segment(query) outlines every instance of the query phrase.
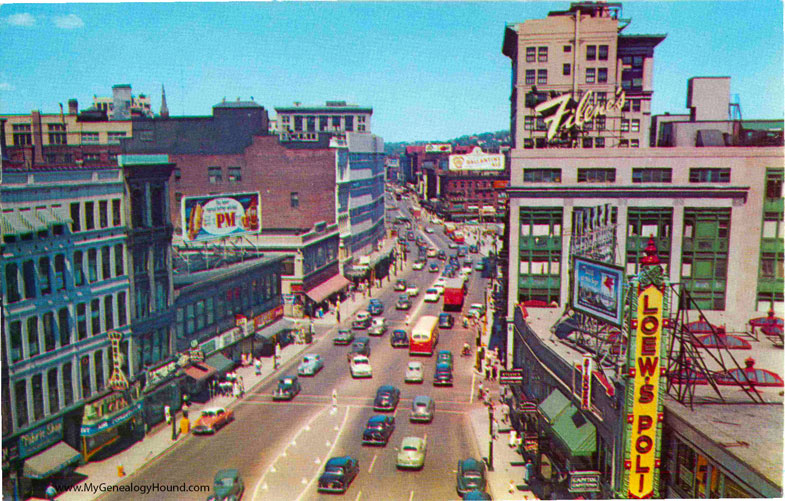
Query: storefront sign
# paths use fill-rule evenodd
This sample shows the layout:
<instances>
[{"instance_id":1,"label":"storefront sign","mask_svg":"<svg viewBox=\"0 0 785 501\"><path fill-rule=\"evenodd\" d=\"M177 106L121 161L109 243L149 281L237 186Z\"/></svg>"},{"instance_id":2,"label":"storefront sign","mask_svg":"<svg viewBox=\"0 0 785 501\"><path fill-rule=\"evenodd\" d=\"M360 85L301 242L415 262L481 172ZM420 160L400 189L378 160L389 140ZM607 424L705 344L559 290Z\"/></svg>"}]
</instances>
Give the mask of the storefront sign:
<instances>
[{"instance_id":1,"label":"storefront sign","mask_svg":"<svg viewBox=\"0 0 785 501\"><path fill-rule=\"evenodd\" d=\"M110 416L103 420L93 424L87 424L83 423L81 427L81 436L85 437L93 435L120 425L132 418L138 413L141 412L142 406L142 402L137 402L114 415Z\"/></svg>"},{"instance_id":2,"label":"storefront sign","mask_svg":"<svg viewBox=\"0 0 785 501\"><path fill-rule=\"evenodd\" d=\"M601 475L599 471L571 471L569 474L569 480L568 491L572 493L585 492L600 492L600 479Z\"/></svg>"},{"instance_id":3,"label":"storefront sign","mask_svg":"<svg viewBox=\"0 0 785 501\"><path fill-rule=\"evenodd\" d=\"M19 457L24 458L31 456L55 443L59 442L63 437L63 419L60 418L36 428L24 434L20 435L18 453Z\"/></svg>"},{"instance_id":4,"label":"storefront sign","mask_svg":"<svg viewBox=\"0 0 785 501\"><path fill-rule=\"evenodd\" d=\"M452 144L427 144L425 147L425 153L452 153Z\"/></svg>"},{"instance_id":5,"label":"storefront sign","mask_svg":"<svg viewBox=\"0 0 785 501\"><path fill-rule=\"evenodd\" d=\"M524 414L537 414L537 405L533 402L522 402L517 405L517 412Z\"/></svg>"},{"instance_id":6,"label":"storefront sign","mask_svg":"<svg viewBox=\"0 0 785 501\"><path fill-rule=\"evenodd\" d=\"M581 410L591 410L591 383L593 368L593 361L590 355L584 355L580 368L581 378L580 394L581 402Z\"/></svg>"},{"instance_id":7,"label":"storefront sign","mask_svg":"<svg viewBox=\"0 0 785 501\"><path fill-rule=\"evenodd\" d=\"M271 324L277 320L283 317L283 306L279 305L273 309L258 315L254 319L253 323L254 327L254 330L259 330ZM294 296L290 295L293 301Z\"/></svg>"},{"instance_id":8,"label":"storefront sign","mask_svg":"<svg viewBox=\"0 0 785 501\"><path fill-rule=\"evenodd\" d=\"M484 153L481 148L475 147L471 153L463 155L450 155L449 160L449 171L464 171L493 170L497 171L504 170L504 154L492 154Z\"/></svg>"},{"instance_id":9,"label":"storefront sign","mask_svg":"<svg viewBox=\"0 0 785 501\"><path fill-rule=\"evenodd\" d=\"M622 301L624 273L622 268L588 260L577 256L573 258L574 265L572 295L572 305L573 309L620 327L622 323Z\"/></svg>"},{"instance_id":10,"label":"storefront sign","mask_svg":"<svg viewBox=\"0 0 785 501\"><path fill-rule=\"evenodd\" d=\"M537 432L524 432L523 443L525 451L536 454L539 449L539 437Z\"/></svg>"},{"instance_id":11,"label":"storefront sign","mask_svg":"<svg viewBox=\"0 0 785 501\"><path fill-rule=\"evenodd\" d=\"M250 335L254 329L254 323L248 320L248 318L243 315L237 314L235 317L236 325L240 331L241 335L246 336Z\"/></svg>"},{"instance_id":12,"label":"storefront sign","mask_svg":"<svg viewBox=\"0 0 785 501\"><path fill-rule=\"evenodd\" d=\"M210 240L227 236L234 236L248 234L258 234L261 230L261 220L260 197L258 193L243 193L239 194L230 194L183 198L181 211L182 217L183 238L185 242Z\"/></svg>"},{"instance_id":13,"label":"storefront sign","mask_svg":"<svg viewBox=\"0 0 785 501\"><path fill-rule=\"evenodd\" d=\"M499 384L506 384L523 383L523 369L514 369L512 370L499 370Z\"/></svg>"},{"instance_id":14,"label":"storefront sign","mask_svg":"<svg viewBox=\"0 0 785 501\"><path fill-rule=\"evenodd\" d=\"M585 122L589 122L598 116L604 116L611 112L620 112L625 102L625 93L621 88L617 88L614 96L609 99L606 103L594 105L588 101L594 101L592 89L586 92L575 107L567 108L573 98L573 94L565 94L550 100L541 103L534 108L537 113L544 115L546 111L555 110L543 119L548 124L547 139L553 139L557 133L577 127L582 128Z\"/></svg>"},{"instance_id":15,"label":"storefront sign","mask_svg":"<svg viewBox=\"0 0 785 501\"><path fill-rule=\"evenodd\" d=\"M178 362L172 361L156 368L147 370L145 389L153 387L167 377L175 373L179 368Z\"/></svg>"},{"instance_id":16,"label":"storefront sign","mask_svg":"<svg viewBox=\"0 0 785 501\"><path fill-rule=\"evenodd\" d=\"M142 403L139 399L139 387L136 383L128 391L114 392L92 402L85 404L81 430L81 436L89 436L113 427L128 420L141 410Z\"/></svg>"}]
</instances>

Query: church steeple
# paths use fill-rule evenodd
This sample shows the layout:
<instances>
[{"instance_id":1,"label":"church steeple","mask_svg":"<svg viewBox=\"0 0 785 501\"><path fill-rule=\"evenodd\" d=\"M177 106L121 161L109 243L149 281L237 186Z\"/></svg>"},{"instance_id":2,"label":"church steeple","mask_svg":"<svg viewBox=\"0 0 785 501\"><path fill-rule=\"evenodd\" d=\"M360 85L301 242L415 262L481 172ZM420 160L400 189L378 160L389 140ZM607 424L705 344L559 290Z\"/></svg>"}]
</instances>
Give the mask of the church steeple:
<instances>
[{"instance_id":1,"label":"church steeple","mask_svg":"<svg viewBox=\"0 0 785 501\"><path fill-rule=\"evenodd\" d=\"M166 101L165 89L162 83L162 101L160 113L160 117L164 118L168 118L169 116L169 112Z\"/></svg>"}]
</instances>

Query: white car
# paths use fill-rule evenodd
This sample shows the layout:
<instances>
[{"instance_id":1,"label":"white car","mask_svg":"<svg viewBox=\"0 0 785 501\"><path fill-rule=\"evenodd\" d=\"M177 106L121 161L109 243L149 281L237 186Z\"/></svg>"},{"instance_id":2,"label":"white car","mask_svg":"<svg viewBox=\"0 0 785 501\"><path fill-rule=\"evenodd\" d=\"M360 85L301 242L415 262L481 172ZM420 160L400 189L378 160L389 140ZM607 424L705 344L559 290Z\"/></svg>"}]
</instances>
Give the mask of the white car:
<instances>
[{"instance_id":1,"label":"white car","mask_svg":"<svg viewBox=\"0 0 785 501\"><path fill-rule=\"evenodd\" d=\"M420 261L413 263L413 269L416 270L421 270L424 268L425 264L424 262Z\"/></svg>"},{"instance_id":2,"label":"white car","mask_svg":"<svg viewBox=\"0 0 785 501\"><path fill-rule=\"evenodd\" d=\"M419 289L417 286L411 285L412 286L408 286L405 292L411 297L417 296L419 293Z\"/></svg>"},{"instance_id":3,"label":"white car","mask_svg":"<svg viewBox=\"0 0 785 501\"><path fill-rule=\"evenodd\" d=\"M438 253L437 249L433 247L432 247L428 249L427 253L427 257L437 257Z\"/></svg>"},{"instance_id":4,"label":"white car","mask_svg":"<svg viewBox=\"0 0 785 501\"><path fill-rule=\"evenodd\" d=\"M472 272L472 266L463 266L461 270L461 273L466 275L470 275Z\"/></svg>"},{"instance_id":5,"label":"white car","mask_svg":"<svg viewBox=\"0 0 785 501\"><path fill-rule=\"evenodd\" d=\"M439 290L436 288L430 288L426 290L424 297L424 301L427 302L438 302L440 295Z\"/></svg>"},{"instance_id":6,"label":"white car","mask_svg":"<svg viewBox=\"0 0 785 501\"><path fill-rule=\"evenodd\" d=\"M414 361L408 363L405 374L405 383L423 383L423 366L422 362Z\"/></svg>"},{"instance_id":7,"label":"white car","mask_svg":"<svg viewBox=\"0 0 785 501\"><path fill-rule=\"evenodd\" d=\"M478 303L471 304L467 313L467 317L472 318L480 318L485 312L485 308L482 304Z\"/></svg>"},{"instance_id":8,"label":"white car","mask_svg":"<svg viewBox=\"0 0 785 501\"><path fill-rule=\"evenodd\" d=\"M372 369L368 357L363 355L358 355L351 359L350 366L350 373L353 378L372 378Z\"/></svg>"},{"instance_id":9,"label":"white car","mask_svg":"<svg viewBox=\"0 0 785 501\"><path fill-rule=\"evenodd\" d=\"M425 230L425 232L430 234L434 233L434 232L433 228L429 227L428 226Z\"/></svg>"}]
</instances>

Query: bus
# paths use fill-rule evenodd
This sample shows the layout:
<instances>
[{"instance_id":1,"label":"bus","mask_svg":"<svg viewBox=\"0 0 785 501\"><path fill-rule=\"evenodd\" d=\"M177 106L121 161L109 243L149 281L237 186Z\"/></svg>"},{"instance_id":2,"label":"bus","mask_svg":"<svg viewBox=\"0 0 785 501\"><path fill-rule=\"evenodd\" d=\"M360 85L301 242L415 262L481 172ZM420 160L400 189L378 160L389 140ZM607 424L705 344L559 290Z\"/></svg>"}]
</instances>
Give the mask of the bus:
<instances>
[{"instance_id":1,"label":"bus","mask_svg":"<svg viewBox=\"0 0 785 501\"><path fill-rule=\"evenodd\" d=\"M411 333L409 347L409 355L419 355L432 356L437 345L439 336L438 319L436 316L423 316L418 321Z\"/></svg>"}]
</instances>

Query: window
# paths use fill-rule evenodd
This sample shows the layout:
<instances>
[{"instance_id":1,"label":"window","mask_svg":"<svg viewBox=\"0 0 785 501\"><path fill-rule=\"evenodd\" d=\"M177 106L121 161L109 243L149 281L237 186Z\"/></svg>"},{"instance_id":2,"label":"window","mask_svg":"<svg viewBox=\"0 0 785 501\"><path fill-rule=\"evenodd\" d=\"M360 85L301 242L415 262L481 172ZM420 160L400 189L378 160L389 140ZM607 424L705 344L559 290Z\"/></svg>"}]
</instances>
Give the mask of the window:
<instances>
[{"instance_id":1,"label":"window","mask_svg":"<svg viewBox=\"0 0 785 501\"><path fill-rule=\"evenodd\" d=\"M38 320L37 316L32 316L27 319L28 352L28 357L33 357L37 356L40 352L39 336L38 329Z\"/></svg>"},{"instance_id":2,"label":"window","mask_svg":"<svg viewBox=\"0 0 785 501\"><path fill-rule=\"evenodd\" d=\"M81 132L81 139L83 144L99 144L99 132Z\"/></svg>"},{"instance_id":3,"label":"window","mask_svg":"<svg viewBox=\"0 0 785 501\"><path fill-rule=\"evenodd\" d=\"M344 129L347 131L353 131L354 128L353 123L353 116L345 116L344 123Z\"/></svg>"},{"instance_id":4,"label":"window","mask_svg":"<svg viewBox=\"0 0 785 501\"><path fill-rule=\"evenodd\" d=\"M228 181L232 183L240 183L242 180L242 176L241 167L237 166L229 166L228 169Z\"/></svg>"},{"instance_id":5,"label":"window","mask_svg":"<svg viewBox=\"0 0 785 501\"><path fill-rule=\"evenodd\" d=\"M101 228L105 228L108 227L108 201L99 201L99 223Z\"/></svg>"},{"instance_id":6,"label":"window","mask_svg":"<svg viewBox=\"0 0 785 501\"><path fill-rule=\"evenodd\" d=\"M582 138L582 147L585 148L592 148L593 146L593 138L589 137L586 137Z\"/></svg>"},{"instance_id":7,"label":"window","mask_svg":"<svg viewBox=\"0 0 785 501\"><path fill-rule=\"evenodd\" d=\"M114 246L115 262L115 276L121 276L125 274L124 269L124 259L123 244L117 244Z\"/></svg>"},{"instance_id":8,"label":"window","mask_svg":"<svg viewBox=\"0 0 785 501\"><path fill-rule=\"evenodd\" d=\"M547 70L545 69L541 69L537 70L537 84L539 85L543 85L547 84Z\"/></svg>"},{"instance_id":9,"label":"window","mask_svg":"<svg viewBox=\"0 0 785 501\"><path fill-rule=\"evenodd\" d=\"M33 417L34 421L41 420L44 416L43 386L43 375L39 373L35 375L31 378L32 393L33 399Z\"/></svg>"},{"instance_id":10,"label":"window","mask_svg":"<svg viewBox=\"0 0 785 501\"><path fill-rule=\"evenodd\" d=\"M294 116L294 130L297 131L302 131L303 129L303 117L301 116Z\"/></svg>"},{"instance_id":11,"label":"window","mask_svg":"<svg viewBox=\"0 0 785 501\"><path fill-rule=\"evenodd\" d=\"M587 68L586 70L585 79L585 83L590 84L595 83L595 78L596 70L593 68Z\"/></svg>"},{"instance_id":12,"label":"window","mask_svg":"<svg viewBox=\"0 0 785 501\"><path fill-rule=\"evenodd\" d=\"M95 283L98 279L97 256L97 249L88 249L88 279L89 283Z\"/></svg>"},{"instance_id":13,"label":"window","mask_svg":"<svg viewBox=\"0 0 785 501\"><path fill-rule=\"evenodd\" d=\"M548 60L548 47L538 47L538 62L547 62Z\"/></svg>"},{"instance_id":14,"label":"window","mask_svg":"<svg viewBox=\"0 0 785 501\"><path fill-rule=\"evenodd\" d=\"M80 286L84 284L83 261L83 255L82 251L75 251L73 257L73 266L74 286Z\"/></svg>"},{"instance_id":15,"label":"window","mask_svg":"<svg viewBox=\"0 0 785 501\"><path fill-rule=\"evenodd\" d=\"M28 408L26 380L25 378L14 383L14 391L16 402L17 426L19 428L25 427L28 423Z\"/></svg>"},{"instance_id":16,"label":"window","mask_svg":"<svg viewBox=\"0 0 785 501\"><path fill-rule=\"evenodd\" d=\"M23 273L24 289L25 299L30 299L36 297L35 270L34 260L28 260L23 263Z\"/></svg>"},{"instance_id":17,"label":"window","mask_svg":"<svg viewBox=\"0 0 785 501\"><path fill-rule=\"evenodd\" d=\"M103 350L97 350L94 354L94 363L96 386L96 391L101 392L104 388L104 378L103 355Z\"/></svg>"},{"instance_id":18,"label":"window","mask_svg":"<svg viewBox=\"0 0 785 501\"><path fill-rule=\"evenodd\" d=\"M524 148L526 149L530 149L534 148L534 140L530 138L526 138L525 140L524 138Z\"/></svg>"},{"instance_id":19,"label":"window","mask_svg":"<svg viewBox=\"0 0 785 501\"><path fill-rule=\"evenodd\" d=\"M598 58L600 60L608 60L608 45L599 45Z\"/></svg>"},{"instance_id":20,"label":"window","mask_svg":"<svg viewBox=\"0 0 785 501\"><path fill-rule=\"evenodd\" d=\"M53 368L48 371L47 376L47 384L49 400L49 410L51 414L56 413L59 409L59 394L57 372L58 372L57 368Z\"/></svg>"},{"instance_id":21,"label":"window","mask_svg":"<svg viewBox=\"0 0 785 501\"><path fill-rule=\"evenodd\" d=\"M156 309L159 311L167 310L166 309L168 301L168 280L165 278L161 279L157 279L155 282L156 288Z\"/></svg>"},{"instance_id":22,"label":"window","mask_svg":"<svg viewBox=\"0 0 785 501\"><path fill-rule=\"evenodd\" d=\"M567 63L564 63L563 66L563 75L568 76L571 74L571 64Z\"/></svg>"},{"instance_id":23,"label":"window","mask_svg":"<svg viewBox=\"0 0 785 501\"><path fill-rule=\"evenodd\" d=\"M75 233L81 231L80 216L80 205L78 202L70 203L70 212L71 218L73 222L71 227L71 231Z\"/></svg>"},{"instance_id":24,"label":"window","mask_svg":"<svg viewBox=\"0 0 785 501\"><path fill-rule=\"evenodd\" d=\"M127 324L127 322L126 292L123 291L118 293L117 298L118 323L118 327L121 327Z\"/></svg>"},{"instance_id":25,"label":"window","mask_svg":"<svg viewBox=\"0 0 785 501\"><path fill-rule=\"evenodd\" d=\"M591 119L584 122L583 130L588 131L592 130L594 125L594 119Z\"/></svg>"},{"instance_id":26,"label":"window","mask_svg":"<svg viewBox=\"0 0 785 501\"><path fill-rule=\"evenodd\" d=\"M111 295L104 296L104 305L105 325L105 329L108 331L114 328L113 302L113 299Z\"/></svg>"},{"instance_id":27,"label":"window","mask_svg":"<svg viewBox=\"0 0 785 501\"><path fill-rule=\"evenodd\" d=\"M44 256L39 259L39 284L40 290L42 294L48 294L52 292L51 284L50 279L50 261L48 257Z\"/></svg>"},{"instance_id":28,"label":"window","mask_svg":"<svg viewBox=\"0 0 785 501\"><path fill-rule=\"evenodd\" d=\"M326 131L328 128L328 121L329 117L327 116L320 116L319 119L319 130L322 131Z\"/></svg>"},{"instance_id":29,"label":"window","mask_svg":"<svg viewBox=\"0 0 785 501\"><path fill-rule=\"evenodd\" d=\"M306 123L307 131L312 132L314 132L316 127L316 117L314 116L307 116L306 119Z\"/></svg>"},{"instance_id":30,"label":"window","mask_svg":"<svg viewBox=\"0 0 785 501\"><path fill-rule=\"evenodd\" d=\"M607 68L598 68L597 73L597 82L600 83L606 83L607 81L608 72Z\"/></svg>"},{"instance_id":31,"label":"window","mask_svg":"<svg viewBox=\"0 0 785 501\"><path fill-rule=\"evenodd\" d=\"M542 117L537 117L536 122L536 130L541 131L542 131L546 130L545 119Z\"/></svg>"},{"instance_id":32,"label":"window","mask_svg":"<svg viewBox=\"0 0 785 501\"><path fill-rule=\"evenodd\" d=\"M592 61L596 59L596 48L598 48L594 45L587 45L586 50L586 60L588 61Z\"/></svg>"},{"instance_id":33,"label":"window","mask_svg":"<svg viewBox=\"0 0 785 501\"><path fill-rule=\"evenodd\" d=\"M21 298L19 287L19 277L17 264L13 263L8 263L5 268L6 288L6 296L9 303L12 303L20 300Z\"/></svg>"},{"instance_id":34,"label":"window","mask_svg":"<svg viewBox=\"0 0 785 501\"><path fill-rule=\"evenodd\" d=\"M131 214L134 228L140 228L145 226L145 221L144 212L146 204L144 189L138 186L131 189Z\"/></svg>"},{"instance_id":35,"label":"window","mask_svg":"<svg viewBox=\"0 0 785 501\"><path fill-rule=\"evenodd\" d=\"M95 336L101 333L100 316L100 303L99 299L93 299L91 302L91 313L90 311L91 319L91 335Z\"/></svg>"},{"instance_id":36,"label":"window","mask_svg":"<svg viewBox=\"0 0 785 501\"><path fill-rule=\"evenodd\" d=\"M689 182L694 183L703 182L730 183L730 168L691 168L689 171Z\"/></svg>"},{"instance_id":37,"label":"window","mask_svg":"<svg viewBox=\"0 0 785 501\"><path fill-rule=\"evenodd\" d=\"M783 174L782 170L771 170L767 172L766 181L766 198L776 200L782 198Z\"/></svg>"},{"instance_id":38,"label":"window","mask_svg":"<svg viewBox=\"0 0 785 501\"><path fill-rule=\"evenodd\" d=\"M76 305L76 317L77 337L79 341L87 338L88 334L87 328L86 313L86 303L80 303Z\"/></svg>"},{"instance_id":39,"label":"window","mask_svg":"<svg viewBox=\"0 0 785 501\"><path fill-rule=\"evenodd\" d=\"M74 399L73 386L73 376L72 363L67 361L62 367L62 380L63 384L64 404L66 407L73 403Z\"/></svg>"},{"instance_id":40,"label":"window","mask_svg":"<svg viewBox=\"0 0 785 501\"><path fill-rule=\"evenodd\" d=\"M208 167L208 179L210 184L216 184L222 182L222 172L221 167L217 166Z\"/></svg>"},{"instance_id":41,"label":"window","mask_svg":"<svg viewBox=\"0 0 785 501\"><path fill-rule=\"evenodd\" d=\"M526 62L532 63L531 62L536 62L536 47L526 47Z\"/></svg>"},{"instance_id":42,"label":"window","mask_svg":"<svg viewBox=\"0 0 785 501\"><path fill-rule=\"evenodd\" d=\"M69 316L69 312L67 308L61 308L58 312L58 328L60 340L61 347L69 345L71 341L70 320Z\"/></svg>"},{"instance_id":43,"label":"window","mask_svg":"<svg viewBox=\"0 0 785 501\"><path fill-rule=\"evenodd\" d=\"M596 129L599 131L605 130L606 126L606 117L604 116L597 116L595 119L596 125Z\"/></svg>"},{"instance_id":44,"label":"window","mask_svg":"<svg viewBox=\"0 0 785 501\"><path fill-rule=\"evenodd\" d=\"M621 122L621 131L624 132L629 132L630 128L630 123L629 119L622 119Z\"/></svg>"},{"instance_id":45,"label":"window","mask_svg":"<svg viewBox=\"0 0 785 501\"><path fill-rule=\"evenodd\" d=\"M50 312L46 312L42 317L43 323L44 345L45 351L49 352L55 349L56 345L55 332L54 313Z\"/></svg>"},{"instance_id":46,"label":"window","mask_svg":"<svg viewBox=\"0 0 785 501\"><path fill-rule=\"evenodd\" d=\"M532 69L527 69L525 75L525 84L527 85L531 85L535 84L536 70Z\"/></svg>"},{"instance_id":47,"label":"window","mask_svg":"<svg viewBox=\"0 0 785 501\"><path fill-rule=\"evenodd\" d=\"M639 140L637 139L631 139L630 142L630 146L633 148L638 148L639 146Z\"/></svg>"},{"instance_id":48,"label":"window","mask_svg":"<svg viewBox=\"0 0 785 501\"><path fill-rule=\"evenodd\" d=\"M604 148L605 146L605 138L601 137L597 137L596 139L595 137L595 147L598 148Z\"/></svg>"},{"instance_id":49,"label":"window","mask_svg":"<svg viewBox=\"0 0 785 501\"><path fill-rule=\"evenodd\" d=\"M152 142L154 139L154 132L150 130L142 130L144 131L140 131L140 140L144 142Z\"/></svg>"},{"instance_id":50,"label":"window","mask_svg":"<svg viewBox=\"0 0 785 501\"><path fill-rule=\"evenodd\" d=\"M340 129L341 123L341 117L336 115L331 117L332 127L335 129Z\"/></svg>"},{"instance_id":51,"label":"window","mask_svg":"<svg viewBox=\"0 0 785 501\"><path fill-rule=\"evenodd\" d=\"M184 195L180 192L175 192L174 197L176 207L180 207L183 196Z\"/></svg>"},{"instance_id":52,"label":"window","mask_svg":"<svg viewBox=\"0 0 785 501\"><path fill-rule=\"evenodd\" d=\"M293 208L298 208L299 206L299 193L297 192L291 192L290 195L290 207Z\"/></svg>"},{"instance_id":53,"label":"window","mask_svg":"<svg viewBox=\"0 0 785 501\"><path fill-rule=\"evenodd\" d=\"M523 173L524 175L524 182L538 182L547 183L552 182L559 183L560 181L561 169L524 169Z\"/></svg>"},{"instance_id":54,"label":"window","mask_svg":"<svg viewBox=\"0 0 785 501\"><path fill-rule=\"evenodd\" d=\"M110 246L103 246L101 250L101 260L102 276L102 280L106 280L111 278L111 265Z\"/></svg>"},{"instance_id":55,"label":"window","mask_svg":"<svg viewBox=\"0 0 785 501\"><path fill-rule=\"evenodd\" d=\"M636 112L640 112L641 110L641 99L632 99L632 111Z\"/></svg>"},{"instance_id":56,"label":"window","mask_svg":"<svg viewBox=\"0 0 785 501\"><path fill-rule=\"evenodd\" d=\"M616 171L612 168L578 168L578 182L614 182L616 178Z\"/></svg>"},{"instance_id":57,"label":"window","mask_svg":"<svg viewBox=\"0 0 785 501\"><path fill-rule=\"evenodd\" d=\"M630 128L631 132L639 132L640 130L640 120L638 119L632 119L630 123Z\"/></svg>"},{"instance_id":58,"label":"window","mask_svg":"<svg viewBox=\"0 0 785 501\"><path fill-rule=\"evenodd\" d=\"M112 199L112 223L114 227L122 225L121 210L121 203L120 199Z\"/></svg>"},{"instance_id":59,"label":"window","mask_svg":"<svg viewBox=\"0 0 785 501\"><path fill-rule=\"evenodd\" d=\"M150 212L152 221L152 225L158 227L164 225L164 220L166 209L168 205L167 194L165 194L162 186L153 186L150 191L150 195L151 207Z\"/></svg>"},{"instance_id":60,"label":"window","mask_svg":"<svg viewBox=\"0 0 785 501\"><path fill-rule=\"evenodd\" d=\"M54 280L55 290L59 291L66 289L66 281L65 274L66 272L65 257L62 253L55 256L55 267Z\"/></svg>"},{"instance_id":61,"label":"window","mask_svg":"<svg viewBox=\"0 0 785 501\"><path fill-rule=\"evenodd\" d=\"M669 183L671 182L672 174L672 169L668 168L633 168L633 183L646 183L650 182Z\"/></svg>"},{"instance_id":62,"label":"window","mask_svg":"<svg viewBox=\"0 0 785 501\"><path fill-rule=\"evenodd\" d=\"M85 222L86 230L91 230L95 228L94 219L94 202L85 202Z\"/></svg>"},{"instance_id":63,"label":"window","mask_svg":"<svg viewBox=\"0 0 785 501\"><path fill-rule=\"evenodd\" d=\"M524 130L532 130L534 126L534 117L530 116L526 116L525 118L524 116Z\"/></svg>"},{"instance_id":64,"label":"window","mask_svg":"<svg viewBox=\"0 0 785 501\"><path fill-rule=\"evenodd\" d=\"M566 53L570 53L572 48L572 46L570 45L564 45L563 48L563 52Z\"/></svg>"},{"instance_id":65,"label":"window","mask_svg":"<svg viewBox=\"0 0 785 501\"><path fill-rule=\"evenodd\" d=\"M181 171L179 168L175 168L173 171L173 178L175 182L180 182L181 178Z\"/></svg>"},{"instance_id":66,"label":"window","mask_svg":"<svg viewBox=\"0 0 785 501\"><path fill-rule=\"evenodd\" d=\"M80 366L80 375L82 394L82 398L87 398L91 395L90 372L90 365L89 356L83 356L80 361L79 368Z\"/></svg>"},{"instance_id":67,"label":"window","mask_svg":"<svg viewBox=\"0 0 785 501\"><path fill-rule=\"evenodd\" d=\"M11 362L13 363L23 359L22 342L22 321L15 321L10 323L10 335L11 357Z\"/></svg>"},{"instance_id":68,"label":"window","mask_svg":"<svg viewBox=\"0 0 785 501\"><path fill-rule=\"evenodd\" d=\"M126 137L126 133L123 131L109 131L108 134L108 142L111 143L119 143L121 139Z\"/></svg>"}]
</instances>

